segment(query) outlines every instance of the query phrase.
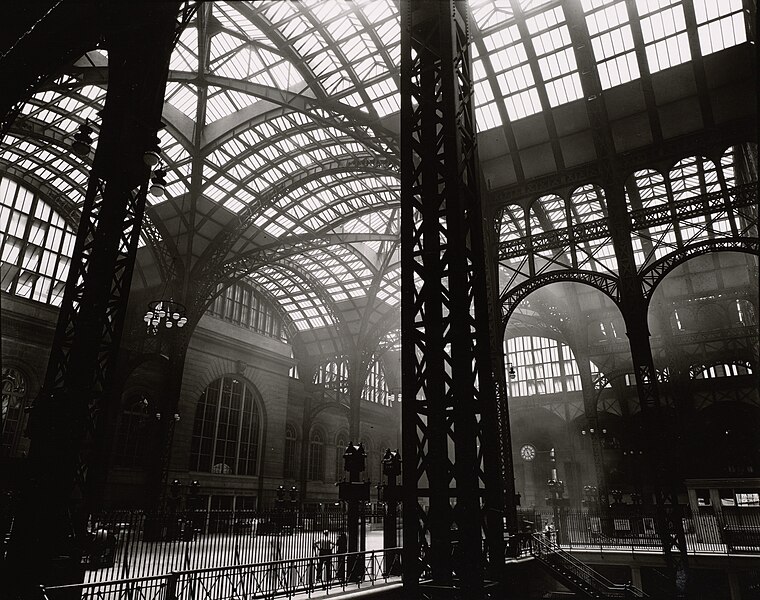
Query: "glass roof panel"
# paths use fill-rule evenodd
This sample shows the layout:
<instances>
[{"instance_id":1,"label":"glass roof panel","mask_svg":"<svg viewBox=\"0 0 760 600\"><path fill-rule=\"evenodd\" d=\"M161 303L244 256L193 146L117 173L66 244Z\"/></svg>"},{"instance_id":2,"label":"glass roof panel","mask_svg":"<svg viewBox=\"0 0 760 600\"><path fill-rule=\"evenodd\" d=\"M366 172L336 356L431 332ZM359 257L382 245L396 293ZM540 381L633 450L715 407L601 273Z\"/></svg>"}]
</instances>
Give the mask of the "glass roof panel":
<instances>
[{"instance_id":1,"label":"glass roof panel","mask_svg":"<svg viewBox=\"0 0 760 600\"><path fill-rule=\"evenodd\" d=\"M289 315L298 329L303 330L322 327L335 324L334 320L324 304L312 290L288 268L278 265L272 265L259 268L249 277L253 282L270 293Z\"/></svg>"},{"instance_id":2,"label":"glass roof panel","mask_svg":"<svg viewBox=\"0 0 760 600\"><path fill-rule=\"evenodd\" d=\"M170 59L170 70L189 72L197 72L198 68L198 33L196 28L188 26L183 31Z\"/></svg>"},{"instance_id":3,"label":"glass roof panel","mask_svg":"<svg viewBox=\"0 0 760 600\"><path fill-rule=\"evenodd\" d=\"M723 0L719 3L712 0L694 0L694 8L696 16L701 52L703 56L746 41L747 37L746 27L741 0Z\"/></svg>"},{"instance_id":4,"label":"glass roof panel","mask_svg":"<svg viewBox=\"0 0 760 600\"><path fill-rule=\"evenodd\" d=\"M240 13L246 7L239 2L215 2L213 6L213 15L226 27L244 36L249 40L264 44L274 48L268 36L259 29L256 25L251 22L250 18Z\"/></svg>"},{"instance_id":5,"label":"glass roof panel","mask_svg":"<svg viewBox=\"0 0 760 600\"><path fill-rule=\"evenodd\" d=\"M166 87L165 101L171 104L191 119L196 119L198 97L197 93L197 89L195 85L169 81Z\"/></svg>"},{"instance_id":6,"label":"glass roof panel","mask_svg":"<svg viewBox=\"0 0 760 600\"><path fill-rule=\"evenodd\" d=\"M637 0L636 4L641 18L641 27L650 70L653 73L685 62L691 59L683 7L679 0Z\"/></svg>"}]
</instances>

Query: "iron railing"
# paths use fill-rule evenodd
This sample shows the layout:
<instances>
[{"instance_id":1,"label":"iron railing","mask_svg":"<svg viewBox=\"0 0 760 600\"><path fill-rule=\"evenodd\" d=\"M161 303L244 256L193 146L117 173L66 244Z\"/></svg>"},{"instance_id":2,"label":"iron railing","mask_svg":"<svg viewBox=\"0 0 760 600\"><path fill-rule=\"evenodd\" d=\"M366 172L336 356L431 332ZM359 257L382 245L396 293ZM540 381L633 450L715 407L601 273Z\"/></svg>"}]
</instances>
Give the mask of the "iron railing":
<instances>
[{"instance_id":1,"label":"iron railing","mask_svg":"<svg viewBox=\"0 0 760 600\"><path fill-rule=\"evenodd\" d=\"M579 511L559 510L552 537L565 549L596 550L662 551L661 539L657 530L658 525L654 508L625 506L617 507L613 506L605 515L595 511ZM722 507L720 511L709 510L704 513L694 514L684 510L682 520L689 554L739 554L747 552L760 552L760 510L752 507ZM523 511L519 513L523 521L529 523L532 531L542 531L546 523L555 519L553 513L548 511Z\"/></svg>"},{"instance_id":2,"label":"iron railing","mask_svg":"<svg viewBox=\"0 0 760 600\"><path fill-rule=\"evenodd\" d=\"M260 598L291 598L296 595L310 597L356 588L365 587L401 580L401 548L339 554L326 557L314 557L212 568L174 571L164 575L71 585L41 587L41 600L196 600L250 600Z\"/></svg>"},{"instance_id":3,"label":"iron railing","mask_svg":"<svg viewBox=\"0 0 760 600\"><path fill-rule=\"evenodd\" d=\"M89 538L82 559L86 570L85 581L89 582L148 577L165 574L172 571L201 569L308 557L314 554L313 543L326 529L332 542L336 542L340 531L346 528L345 515L339 511L308 512L298 511L207 511L203 510L148 514L138 511L113 511L91 519Z\"/></svg>"},{"instance_id":4,"label":"iron railing","mask_svg":"<svg viewBox=\"0 0 760 600\"><path fill-rule=\"evenodd\" d=\"M601 597L613 599L643 598L648 597L642 591L628 584L617 584L612 582L581 561L562 549L555 543L540 533L534 533L531 553L534 557L562 579L570 588L592 597Z\"/></svg>"}]
</instances>

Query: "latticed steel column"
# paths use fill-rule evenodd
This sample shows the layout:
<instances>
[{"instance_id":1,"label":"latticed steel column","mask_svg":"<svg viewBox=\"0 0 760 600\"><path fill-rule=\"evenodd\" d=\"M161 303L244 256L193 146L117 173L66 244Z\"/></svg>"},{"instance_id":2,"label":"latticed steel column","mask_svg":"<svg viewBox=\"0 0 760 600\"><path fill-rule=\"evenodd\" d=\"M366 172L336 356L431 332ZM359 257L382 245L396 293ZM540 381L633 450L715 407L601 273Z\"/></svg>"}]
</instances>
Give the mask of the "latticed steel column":
<instances>
[{"instance_id":1,"label":"latticed steel column","mask_svg":"<svg viewBox=\"0 0 760 600\"><path fill-rule=\"evenodd\" d=\"M89 181L43 390L32 409L29 425L31 444L28 463L28 480L14 525L7 563L12 584L25 572L31 579L15 587L11 594L25 594L24 585L77 580L85 524L72 513L90 494L94 472L87 473L91 465L102 478L105 463L98 464L108 447L108 441L98 438L98 423L106 406L117 399L105 397L115 369L146 196L148 170L143 161L143 153L154 138L160 122L170 55L174 44L181 1L152 4L119 5L104 38L109 54L109 81L98 146Z\"/></svg>"},{"instance_id":2,"label":"latticed steel column","mask_svg":"<svg viewBox=\"0 0 760 600\"><path fill-rule=\"evenodd\" d=\"M401 89L402 203L402 401L404 513L404 587L411 593L444 589L467 598L483 597L486 579L496 579L503 563L503 494L498 425L500 417L494 385L494 369L503 368L503 360L493 365L491 335L498 335L499 327L489 319L489 296L475 131L466 1L412 0L402 3ZM430 586L419 586L422 579L431 579Z\"/></svg>"},{"instance_id":3,"label":"latticed steel column","mask_svg":"<svg viewBox=\"0 0 760 600\"><path fill-rule=\"evenodd\" d=\"M663 546L665 562L676 572L676 591L679 598L687 595L688 569L688 559L685 535L677 497L678 482L672 458L672 440L676 435L665 428L650 341L647 314L648 305L644 297L641 281L637 275L630 232L630 219L626 209L625 190L622 182L611 176L605 182L605 188L612 238L619 269L620 306L626 325L640 406L644 427L646 445L645 454L656 503L657 530Z\"/></svg>"}]
</instances>

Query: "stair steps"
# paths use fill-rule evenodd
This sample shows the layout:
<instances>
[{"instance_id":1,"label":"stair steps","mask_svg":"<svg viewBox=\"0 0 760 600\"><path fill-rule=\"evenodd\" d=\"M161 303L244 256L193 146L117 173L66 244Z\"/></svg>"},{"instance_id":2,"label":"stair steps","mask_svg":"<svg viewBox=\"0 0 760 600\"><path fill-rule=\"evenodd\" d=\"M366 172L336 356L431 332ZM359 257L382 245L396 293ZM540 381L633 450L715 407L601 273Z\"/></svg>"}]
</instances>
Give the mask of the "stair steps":
<instances>
[{"instance_id":1,"label":"stair steps","mask_svg":"<svg viewBox=\"0 0 760 600\"><path fill-rule=\"evenodd\" d=\"M531 555L538 560L539 564L557 580L575 593L577 597L604 600L624 600L648 597L644 592L628 584L622 585L613 583L570 554L561 549L557 544L547 539L542 534L538 533L533 535L531 547Z\"/></svg>"}]
</instances>

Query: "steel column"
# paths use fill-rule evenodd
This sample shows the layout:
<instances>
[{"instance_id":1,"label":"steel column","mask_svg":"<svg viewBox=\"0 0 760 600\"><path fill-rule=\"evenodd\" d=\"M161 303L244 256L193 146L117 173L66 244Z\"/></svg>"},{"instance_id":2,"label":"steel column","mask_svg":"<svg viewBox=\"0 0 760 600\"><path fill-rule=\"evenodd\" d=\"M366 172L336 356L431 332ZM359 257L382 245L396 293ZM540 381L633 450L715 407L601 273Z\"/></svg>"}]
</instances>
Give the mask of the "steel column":
<instances>
[{"instance_id":1,"label":"steel column","mask_svg":"<svg viewBox=\"0 0 760 600\"><path fill-rule=\"evenodd\" d=\"M497 579L503 560L503 493L498 424L504 416L497 405L494 370L503 367L502 359L494 366L491 337L501 330L490 323L488 278L484 245L484 222L480 202L466 3L462 0L412 0L402 3L401 113L402 177L402 415L404 460L404 586L409 594L483 597L487 579Z\"/></svg>"},{"instance_id":2,"label":"steel column","mask_svg":"<svg viewBox=\"0 0 760 600\"><path fill-rule=\"evenodd\" d=\"M11 596L24 595L30 585L81 579L79 559L84 538L85 509L93 498L93 488L104 475L106 463L101 461L109 442L102 438L103 415L114 398L107 393L114 374L145 203L148 173L141 157L159 126L169 60L174 42L181 2L177 1L150 7L142 4L120 6L105 34L105 46L109 52L109 83L98 146L87 190L43 390L35 402L28 427L32 441L28 461L28 479L19 508L5 566L10 577Z\"/></svg>"},{"instance_id":3,"label":"steel column","mask_svg":"<svg viewBox=\"0 0 760 600\"><path fill-rule=\"evenodd\" d=\"M672 460L669 439L671 435L664 426L655 368L649 338L647 315L647 305L640 279L637 274L634 260L623 184L610 177L606 182L605 189L613 243L620 273L620 306L626 325L642 417L645 427L646 457L657 510L658 532L661 538L665 561L676 573L676 592L679 597L687 595L688 563L686 542L677 497L677 477Z\"/></svg>"}]
</instances>

